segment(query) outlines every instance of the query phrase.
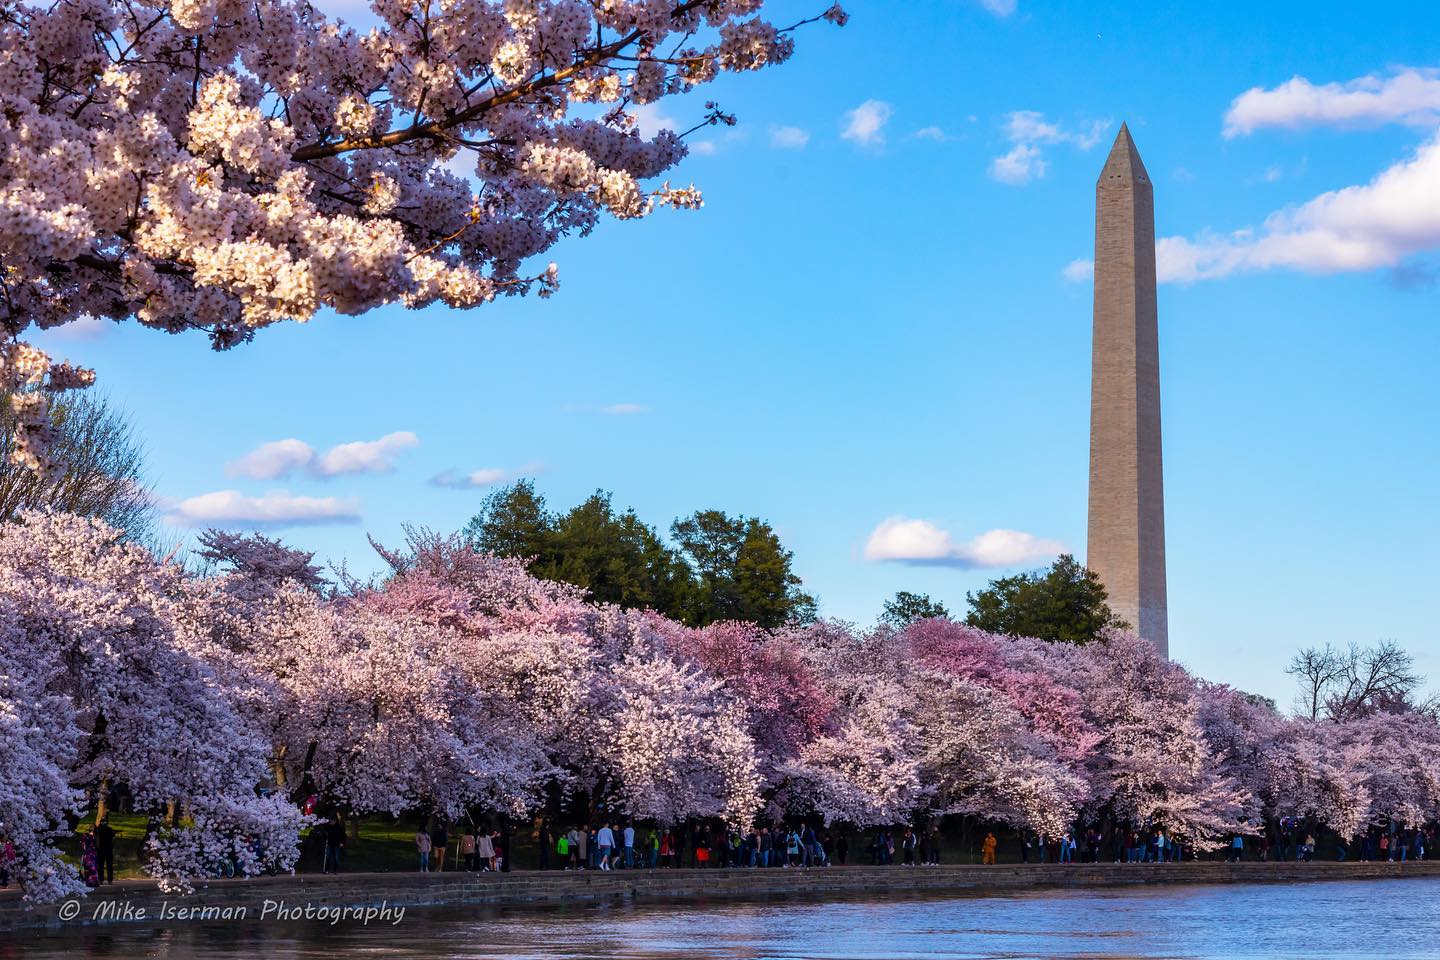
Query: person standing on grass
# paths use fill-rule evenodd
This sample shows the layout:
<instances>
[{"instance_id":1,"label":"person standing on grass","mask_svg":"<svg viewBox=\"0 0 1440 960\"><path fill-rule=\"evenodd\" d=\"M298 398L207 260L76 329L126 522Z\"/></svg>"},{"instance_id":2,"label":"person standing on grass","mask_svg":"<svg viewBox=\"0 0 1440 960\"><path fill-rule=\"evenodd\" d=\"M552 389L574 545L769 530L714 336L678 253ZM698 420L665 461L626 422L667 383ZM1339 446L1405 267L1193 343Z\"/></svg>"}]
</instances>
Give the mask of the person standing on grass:
<instances>
[{"instance_id":1,"label":"person standing on grass","mask_svg":"<svg viewBox=\"0 0 1440 960\"><path fill-rule=\"evenodd\" d=\"M629 869L635 867L635 832L633 823L627 823L623 829L622 833L623 843L623 860L625 868Z\"/></svg>"},{"instance_id":2,"label":"person standing on grass","mask_svg":"<svg viewBox=\"0 0 1440 960\"><path fill-rule=\"evenodd\" d=\"M422 824L417 830L414 838L419 858L419 872L429 872L430 866L430 855L432 847L432 839Z\"/></svg>"},{"instance_id":3,"label":"person standing on grass","mask_svg":"<svg viewBox=\"0 0 1440 960\"><path fill-rule=\"evenodd\" d=\"M339 822L338 814L329 819L324 828L325 849L322 873L336 873L340 872L341 851L345 843L345 833L344 826Z\"/></svg>"},{"instance_id":4,"label":"person standing on grass","mask_svg":"<svg viewBox=\"0 0 1440 960\"><path fill-rule=\"evenodd\" d=\"M603 871L610 870L610 858L615 842L614 833L610 826L607 822L599 830L596 837L598 868Z\"/></svg>"},{"instance_id":5,"label":"person standing on grass","mask_svg":"<svg viewBox=\"0 0 1440 960\"><path fill-rule=\"evenodd\" d=\"M110 825L107 818L99 823L95 829L97 845L98 865L98 878L100 883L114 883L114 843L116 832Z\"/></svg>"},{"instance_id":6,"label":"person standing on grass","mask_svg":"<svg viewBox=\"0 0 1440 960\"><path fill-rule=\"evenodd\" d=\"M435 872L443 872L449 836L446 825L443 819L437 819L431 835L433 857L435 861Z\"/></svg>"}]
</instances>

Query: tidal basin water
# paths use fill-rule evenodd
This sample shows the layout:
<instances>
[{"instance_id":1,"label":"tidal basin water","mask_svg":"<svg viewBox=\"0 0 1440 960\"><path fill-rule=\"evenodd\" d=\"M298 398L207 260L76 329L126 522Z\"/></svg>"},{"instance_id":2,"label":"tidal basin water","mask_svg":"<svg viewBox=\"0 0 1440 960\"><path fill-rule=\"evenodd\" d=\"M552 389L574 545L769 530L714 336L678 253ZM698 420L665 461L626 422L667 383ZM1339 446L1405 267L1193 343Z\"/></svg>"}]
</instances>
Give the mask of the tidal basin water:
<instances>
[{"instance_id":1,"label":"tidal basin water","mask_svg":"<svg viewBox=\"0 0 1440 960\"><path fill-rule=\"evenodd\" d=\"M128 926L0 935L0 959L101 957L218 958L483 958L687 960L907 960L911 958L1080 958L1098 960L1133 958L1434 958L1440 955L1440 878L1288 884L1185 885L940 897L568 906L543 908L476 908L410 911L394 926L322 925L311 923L192 924L161 929Z\"/></svg>"}]
</instances>

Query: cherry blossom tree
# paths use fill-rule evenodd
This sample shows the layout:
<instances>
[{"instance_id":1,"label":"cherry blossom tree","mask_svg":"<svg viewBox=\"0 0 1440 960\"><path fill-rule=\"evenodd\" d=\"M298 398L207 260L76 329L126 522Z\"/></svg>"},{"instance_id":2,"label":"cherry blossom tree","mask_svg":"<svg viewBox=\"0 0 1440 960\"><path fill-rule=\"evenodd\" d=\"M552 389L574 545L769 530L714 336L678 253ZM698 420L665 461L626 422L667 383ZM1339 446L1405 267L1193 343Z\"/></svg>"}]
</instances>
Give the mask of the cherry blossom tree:
<instances>
[{"instance_id":1,"label":"cherry blossom tree","mask_svg":"<svg viewBox=\"0 0 1440 960\"><path fill-rule=\"evenodd\" d=\"M323 307L352 315L389 302L470 308L499 296L555 290L556 267L529 272L524 265L568 234L589 234L603 213L622 219L642 218L657 206L699 207L696 189L648 186L687 155L675 131L640 136L634 108L696 89L724 73L756 70L789 59L798 23L778 26L761 15L763 0L478 0L442 5L423 0L374 0L377 27L364 34L298 0L61 0L49 5L10 4L0 18L0 235L7 270L0 282L0 319L10 340L0 352L0 390L17 393L17 461L41 467L49 431L44 392L88 385L94 374L57 362L16 337L88 316L127 319L167 332L203 330L217 350L236 346L278 320L307 320ZM735 120L710 103L700 124ZM821 16L842 25L847 18L837 5Z\"/></svg>"},{"instance_id":2,"label":"cherry blossom tree","mask_svg":"<svg viewBox=\"0 0 1440 960\"><path fill-rule=\"evenodd\" d=\"M183 889L210 858L223 852L240 860L243 871L294 864L302 817L293 806L255 792L265 775L265 747L218 689L217 677L188 651L177 635L186 621L179 613L185 588L183 571L162 562L101 521L32 512L0 527L0 610L3 614L5 677L0 715L17 736L4 738L15 765L8 773L0 817L17 834L23 879L31 896L52 897L77 889L75 871L60 862L53 843L63 833L59 810L78 812L82 789L102 796L111 784L126 783L138 810L160 810L174 803L185 815L155 839L152 869L167 888Z\"/></svg>"},{"instance_id":3,"label":"cherry blossom tree","mask_svg":"<svg viewBox=\"0 0 1440 960\"><path fill-rule=\"evenodd\" d=\"M1088 764L1092 791L1090 809L1109 812L1119 822L1138 827L1157 825L1206 846L1256 820L1259 813L1257 799L1221 769L1220 757L1206 740L1199 719L1199 700L1193 680L1181 667L1159 656L1152 645L1131 634L1108 633L1098 642L1081 649L1055 648L1052 655L1076 684L1089 719L1102 737Z\"/></svg>"}]
</instances>

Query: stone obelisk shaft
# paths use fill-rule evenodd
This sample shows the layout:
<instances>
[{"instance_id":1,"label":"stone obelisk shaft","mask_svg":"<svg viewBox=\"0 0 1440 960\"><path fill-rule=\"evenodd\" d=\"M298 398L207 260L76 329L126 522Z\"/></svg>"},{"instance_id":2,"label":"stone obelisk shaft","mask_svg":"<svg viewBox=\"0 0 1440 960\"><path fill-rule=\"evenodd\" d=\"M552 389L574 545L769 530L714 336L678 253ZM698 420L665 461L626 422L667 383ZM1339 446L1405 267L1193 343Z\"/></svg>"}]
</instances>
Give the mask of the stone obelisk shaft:
<instances>
[{"instance_id":1,"label":"stone obelisk shaft","mask_svg":"<svg viewBox=\"0 0 1440 960\"><path fill-rule=\"evenodd\" d=\"M1111 608L1167 657L1168 643L1153 193L1151 182L1126 126L1122 126L1097 183L1092 376L1091 440L1087 564L1105 583Z\"/></svg>"}]
</instances>

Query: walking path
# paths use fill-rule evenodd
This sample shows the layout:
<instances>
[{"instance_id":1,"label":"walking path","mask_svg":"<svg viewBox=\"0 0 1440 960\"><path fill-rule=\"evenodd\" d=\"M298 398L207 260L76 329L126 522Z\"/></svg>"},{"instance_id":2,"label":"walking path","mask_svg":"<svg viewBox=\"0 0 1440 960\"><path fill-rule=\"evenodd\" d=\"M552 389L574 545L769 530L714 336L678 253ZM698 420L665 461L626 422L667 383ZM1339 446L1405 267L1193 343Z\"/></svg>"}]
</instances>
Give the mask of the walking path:
<instances>
[{"instance_id":1,"label":"walking path","mask_svg":"<svg viewBox=\"0 0 1440 960\"><path fill-rule=\"evenodd\" d=\"M859 866L799 869L622 870L618 871L409 874L387 873L291 876L209 881L188 897L162 894L153 881L135 880L108 885L76 903L26 904L13 889L0 892L0 931L32 927L115 922L175 923L233 920L253 922L274 916L277 903L288 909L383 906L405 908L491 904L533 904L581 901L673 898L691 900L816 895L886 895L911 892L978 891L1158 883L1298 882L1423 876L1440 878L1440 861L1404 863L1317 862L1133 864L967 865L920 868Z\"/></svg>"}]
</instances>

